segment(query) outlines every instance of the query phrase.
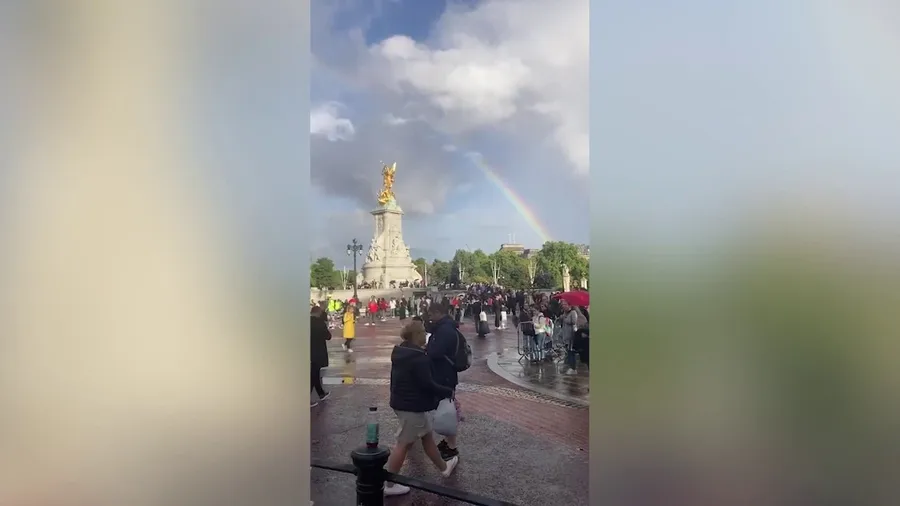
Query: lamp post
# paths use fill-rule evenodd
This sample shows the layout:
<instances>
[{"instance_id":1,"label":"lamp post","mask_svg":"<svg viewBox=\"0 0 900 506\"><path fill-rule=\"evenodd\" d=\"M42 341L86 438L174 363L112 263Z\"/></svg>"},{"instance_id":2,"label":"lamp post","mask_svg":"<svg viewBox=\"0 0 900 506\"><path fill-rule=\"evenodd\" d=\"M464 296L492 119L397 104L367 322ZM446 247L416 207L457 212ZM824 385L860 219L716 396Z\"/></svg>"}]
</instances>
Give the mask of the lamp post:
<instances>
[{"instance_id":1,"label":"lamp post","mask_svg":"<svg viewBox=\"0 0 900 506\"><path fill-rule=\"evenodd\" d=\"M352 243L347 245L347 254L352 255L353 259L353 269L354 277L358 277L357 262L357 256L362 254L363 246L354 238L352 241ZM357 278L352 280L353 288L353 297L358 300L357 287Z\"/></svg>"}]
</instances>

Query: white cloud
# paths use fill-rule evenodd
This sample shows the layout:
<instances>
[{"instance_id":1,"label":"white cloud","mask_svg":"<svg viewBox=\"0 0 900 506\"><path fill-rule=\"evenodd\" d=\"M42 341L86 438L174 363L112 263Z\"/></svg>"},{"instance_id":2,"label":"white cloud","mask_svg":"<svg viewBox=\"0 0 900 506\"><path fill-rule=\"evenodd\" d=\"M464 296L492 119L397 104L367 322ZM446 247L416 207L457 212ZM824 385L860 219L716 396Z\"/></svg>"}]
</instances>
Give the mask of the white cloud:
<instances>
[{"instance_id":1,"label":"white cloud","mask_svg":"<svg viewBox=\"0 0 900 506\"><path fill-rule=\"evenodd\" d=\"M409 122L410 120L406 118L398 117L390 113L385 116L385 123L392 126L396 126L403 125Z\"/></svg>"},{"instance_id":2,"label":"white cloud","mask_svg":"<svg viewBox=\"0 0 900 506\"><path fill-rule=\"evenodd\" d=\"M463 130L502 125L514 121L532 121L536 114L550 130L549 139L566 158L574 173L587 174L589 167L589 99L589 3L585 0L562 0L552 3L541 0L488 0L473 9L451 6L438 22L432 40L423 44L401 35L388 38L369 48L371 75L396 94L413 96L420 99L441 118L452 123L454 129Z\"/></svg>"},{"instance_id":3,"label":"white cloud","mask_svg":"<svg viewBox=\"0 0 900 506\"><path fill-rule=\"evenodd\" d=\"M455 152L459 149L454 145L450 144L446 144L442 146L442 149L447 152Z\"/></svg>"},{"instance_id":4,"label":"white cloud","mask_svg":"<svg viewBox=\"0 0 900 506\"><path fill-rule=\"evenodd\" d=\"M352 140L355 134L355 128L351 120L340 116L341 112L345 107L340 102L327 102L313 109L310 113L310 134L312 135L324 137L333 142L338 141L347 141Z\"/></svg>"}]
</instances>

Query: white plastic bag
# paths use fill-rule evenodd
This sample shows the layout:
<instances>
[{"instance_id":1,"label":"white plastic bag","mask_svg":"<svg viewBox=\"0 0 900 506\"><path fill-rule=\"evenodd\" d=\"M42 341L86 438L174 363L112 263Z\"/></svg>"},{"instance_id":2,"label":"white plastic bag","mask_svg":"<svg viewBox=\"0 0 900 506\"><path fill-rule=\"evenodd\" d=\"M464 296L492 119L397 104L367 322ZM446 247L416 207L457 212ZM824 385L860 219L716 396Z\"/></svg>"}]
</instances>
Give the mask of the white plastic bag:
<instances>
[{"instance_id":1,"label":"white plastic bag","mask_svg":"<svg viewBox=\"0 0 900 506\"><path fill-rule=\"evenodd\" d=\"M448 398L440 401L436 409L433 414L433 431L440 435L447 437L454 437L457 433L457 415L456 408L452 400Z\"/></svg>"}]
</instances>

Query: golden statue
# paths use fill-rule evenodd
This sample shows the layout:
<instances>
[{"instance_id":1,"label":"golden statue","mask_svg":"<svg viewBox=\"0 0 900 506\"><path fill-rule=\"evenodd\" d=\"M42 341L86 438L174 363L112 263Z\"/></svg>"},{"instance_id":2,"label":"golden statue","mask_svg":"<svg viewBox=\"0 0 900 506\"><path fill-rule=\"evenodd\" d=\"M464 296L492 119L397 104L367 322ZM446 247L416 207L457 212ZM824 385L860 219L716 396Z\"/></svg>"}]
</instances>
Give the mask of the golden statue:
<instances>
[{"instance_id":1,"label":"golden statue","mask_svg":"<svg viewBox=\"0 0 900 506\"><path fill-rule=\"evenodd\" d=\"M383 165L382 173L383 177L383 186L377 198L379 204L384 205L394 200L394 194L392 189L394 181L394 176L396 169L396 161L391 166Z\"/></svg>"}]
</instances>

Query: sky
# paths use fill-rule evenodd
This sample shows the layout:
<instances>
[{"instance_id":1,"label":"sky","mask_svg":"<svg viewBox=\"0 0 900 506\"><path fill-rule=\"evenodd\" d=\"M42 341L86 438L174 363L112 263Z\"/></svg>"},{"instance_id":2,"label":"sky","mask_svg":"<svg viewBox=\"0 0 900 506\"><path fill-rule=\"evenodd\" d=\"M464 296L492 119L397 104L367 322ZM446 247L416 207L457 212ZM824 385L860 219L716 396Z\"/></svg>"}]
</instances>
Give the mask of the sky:
<instances>
[{"instance_id":1,"label":"sky","mask_svg":"<svg viewBox=\"0 0 900 506\"><path fill-rule=\"evenodd\" d=\"M754 2L685 1L677 3L649 0L641 2L599 2L591 17L591 156L599 190L591 194L596 251L607 237L625 235L662 244L687 244L719 237L751 214L781 221L788 215L803 215L825 227L847 219L873 229L876 236L897 238L900 144L892 140L900 131L900 15L896 2L881 0L761 0Z\"/></svg>"},{"instance_id":2,"label":"sky","mask_svg":"<svg viewBox=\"0 0 900 506\"><path fill-rule=\"evenodd\" d=\"M528 247L539 246L543 238L592 243L594 253L623 236L652 243L691 244L715 236L748 211L827 213L829 220L855 213L887 237L897 237L900 112L900 10L889 0L764 0L740 3L705 0L588 3L584 0L312 0L310 34L303 33L296 12L239 0L197 0L191 4L197 19L180 54L187 59L182 104L190 146L210 169L195 182L218 201L249 253L282 274L305 270L305 260L324 255L349 266L344 246L353 238L369 242L382 162L398 162L396 196L405 213L404 235L415 256L449 258L457 248L494 250L512 234ZM9 78L0 82L0 147L0 162L13 155L24 116L16 112L28 94L29 41L38 26L23 22L33 1L0 2L0 64ZM311 75L297 52L307 37L312 43ZM500 186L521 197L527 210L513 206ZM297 232L301 221L312 222L312 237ZM490 167L499 183L488 178L477 162ZM309 202L297 197L311 183ZM311 181L300 169L310 160Z\"/></svg>"},{"instance_id":3,"label":"sky","mask_svg":"<svg viewBox=\"0 0 900 506\"><path fill-rule=\"evenodd\" d=\"M312 4L311 163L315 207L323 212L312 256L327 256L346 264L345 246L354 236L366 245L373 232L372 211L381 182L381 163L397 162L396 197L404 212L404 237L414 256L449 259L457 249L495 251L514 234L516 242L537 248L547 239L589 243L588 183L589 167L588 124L589 30L587 1L564 0L552 3L531 1L448 2L435 0L314 0Z\"/></svg>"}]
</instances>

